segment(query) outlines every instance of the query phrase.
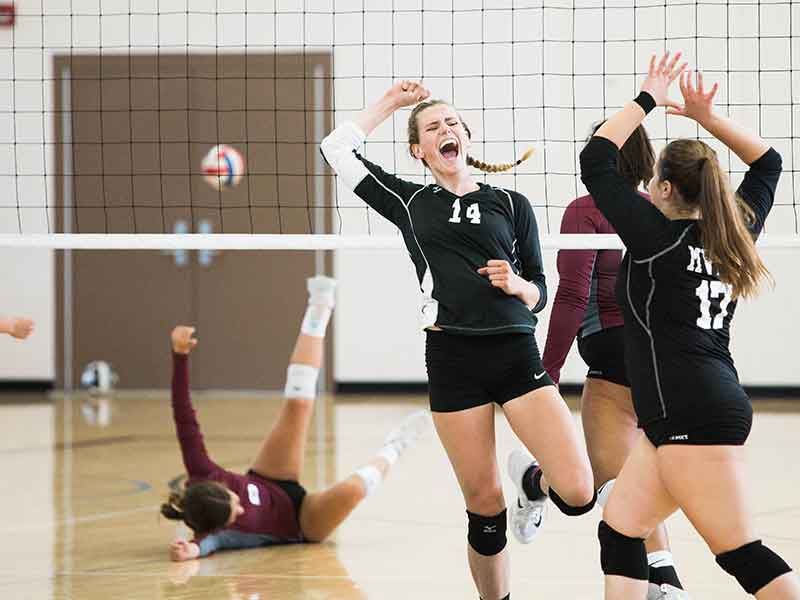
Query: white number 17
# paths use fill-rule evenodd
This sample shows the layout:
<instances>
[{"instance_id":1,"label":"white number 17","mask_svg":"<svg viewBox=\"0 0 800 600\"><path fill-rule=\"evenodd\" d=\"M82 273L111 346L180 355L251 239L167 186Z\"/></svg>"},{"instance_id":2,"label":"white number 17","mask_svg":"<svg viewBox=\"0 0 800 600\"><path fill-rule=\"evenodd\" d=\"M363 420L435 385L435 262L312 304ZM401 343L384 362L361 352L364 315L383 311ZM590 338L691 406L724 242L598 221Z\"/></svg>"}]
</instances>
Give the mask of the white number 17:
<instances>
[{"instance_id":1,"label":"white number 17","mask_svg":"<svg viewBox=\"0 0 800 600\"><path fill-rule=\"evenodd\" d=\"M704 329L722 329L724 319L728 314L727 308L731 301L731 294L732 290L730 285L717 281L713 281L703 280L696 289L696 294L700 301L700 316L697 320L697 325ZM712 302L719 297L719 311L712 319L711 312Z\"/></svg>"}]
</instances>

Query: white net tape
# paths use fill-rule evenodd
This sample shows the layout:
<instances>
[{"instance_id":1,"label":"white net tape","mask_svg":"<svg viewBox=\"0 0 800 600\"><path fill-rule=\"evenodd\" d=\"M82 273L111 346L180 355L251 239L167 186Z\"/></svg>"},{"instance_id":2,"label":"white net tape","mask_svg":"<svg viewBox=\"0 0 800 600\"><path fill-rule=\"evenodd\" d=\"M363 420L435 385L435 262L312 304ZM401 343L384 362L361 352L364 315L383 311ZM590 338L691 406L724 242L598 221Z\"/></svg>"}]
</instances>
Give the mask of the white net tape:
<instances>
[{"instance_id":1,"label":"white net tape","mask_svg":"<svg viewBox=\"0 0 800 600\"><path fill-rule=\"evenodd\" d=\"M399 249L404 247L402 239L398 236L356 235L344 236L331 234L321 235L263 234L117 234L34 234L24 235L0 234L0 248L92 249L97 250L286 250ZM590 235L568 234L551 234L541 236L542 249L624 249L621 241L616 235L596 234ZM800 248L800 238L788 235L764 234L756 244L761 248Z\"/></svg>"}]
</instances>

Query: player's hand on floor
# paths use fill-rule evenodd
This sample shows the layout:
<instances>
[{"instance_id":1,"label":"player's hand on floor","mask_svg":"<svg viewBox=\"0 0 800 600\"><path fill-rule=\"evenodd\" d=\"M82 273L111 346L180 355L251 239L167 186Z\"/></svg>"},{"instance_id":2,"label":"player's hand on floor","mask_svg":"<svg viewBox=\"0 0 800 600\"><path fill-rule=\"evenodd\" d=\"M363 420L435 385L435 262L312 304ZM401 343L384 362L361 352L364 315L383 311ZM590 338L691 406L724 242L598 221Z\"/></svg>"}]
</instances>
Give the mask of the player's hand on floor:
<instances>
[{"instance_id":1,"label":"player's hand on floor","mask_svg":"<svg viewBox=\"0 0 800 600\"><path fill-rule=\"evenodd\" d=\"M194 559L199 557L200 550L198 545L192 542L183 540L176 540L170 544L170 559L176 562L180 562Z\"/></svg>"},{"instance_id":2,"label":"player's hand on floor","mask_svg":"<svg viewBox=\"0 0 800 600\"><path fill-rule=\"evenodd\" d=\"M195 329L194 327L179 325L172 330L171 336L172 348L175 353L180 354L189 354L193 348L197 345L198 341L192 337L194 333Z\"/></svg>"}]
</instances>

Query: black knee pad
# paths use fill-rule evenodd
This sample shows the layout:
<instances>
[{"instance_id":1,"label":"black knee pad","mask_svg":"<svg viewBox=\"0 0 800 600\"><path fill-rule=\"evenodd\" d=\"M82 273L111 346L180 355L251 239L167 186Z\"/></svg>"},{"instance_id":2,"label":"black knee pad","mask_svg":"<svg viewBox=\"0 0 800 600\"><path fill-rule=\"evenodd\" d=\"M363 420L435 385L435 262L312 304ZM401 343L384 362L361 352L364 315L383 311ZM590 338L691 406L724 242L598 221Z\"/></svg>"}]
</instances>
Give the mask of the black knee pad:
<instances>
[{"instance_id":1,"label":"black knee pad","mask_svg":"<svg viewBox=\"0 0 800 600\"><path fill-rule=\"evenodd\" d=\"M506 532L507 526L506 509L496 515L492 516L483 516L467 511L469 523L468 530L468 541L470 546L478 553L484 556L492 556L501 552L506 545L507 541Z\"/></svg>"},{"instance_id":2,"label":"black knee pad","mask_svg":"<svg viewBox=\"0 0 800 600\"><path fill-rule=\"evenodd\" d=\"M762 544L761 540L757 540L734 550L716 556L716 561L726 572L735 577L743 589L749 594L754 594L778 577L792 570L783 559L767 547Z\"/></svg>"},{"instance_id":3,"label":"black knee pad","mask_svg":"<svg viewBox=\"0 0 800 600\"><path fill-rule=\"evenodd\" d=\"M642 538L632 538L624 535L611 528L605 521L601 521L598 528L598 534L601 550L601 566L605 575L617 575L639 580L648 580L649 574L649 569L644 541Z\"/></svg>"},{"instance_id":4,"label":"black knee pad","mask_svg":"<svg viewBox=\"0 0 800 600\"><path fill-rule=\"evenodd\" d=\"M562 513L568 516L580 516L590 511L595 506L597 499L597 493L595 492L590 502L583 506L576 507L568 504L559 496L555 490L551 487L548 493L549 497Z\"/></svg>"}]
</instances>

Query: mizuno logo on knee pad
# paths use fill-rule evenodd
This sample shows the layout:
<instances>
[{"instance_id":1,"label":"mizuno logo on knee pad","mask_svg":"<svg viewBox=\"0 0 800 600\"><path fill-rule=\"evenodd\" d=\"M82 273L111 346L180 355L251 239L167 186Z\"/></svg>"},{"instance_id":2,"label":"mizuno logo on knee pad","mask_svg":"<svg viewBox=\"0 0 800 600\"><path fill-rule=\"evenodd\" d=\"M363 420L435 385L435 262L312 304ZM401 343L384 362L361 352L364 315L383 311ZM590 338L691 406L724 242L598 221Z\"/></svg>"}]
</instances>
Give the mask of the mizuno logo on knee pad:
<instances>
[{"instance_id":1,"label":"mizuno logo on knee pad","mask_svg":"<svg viewBox=\"0 0 800 600\"><path fill-rule=\"evenodd\" d=\"M484 556L490 556L498 554L505 548L507 542L506 533L507 521L505 509L501 513L491 516L485 516L467 511L468 519L468 541L471 548L476 552Z\"/></svg>"}]
</instances>

